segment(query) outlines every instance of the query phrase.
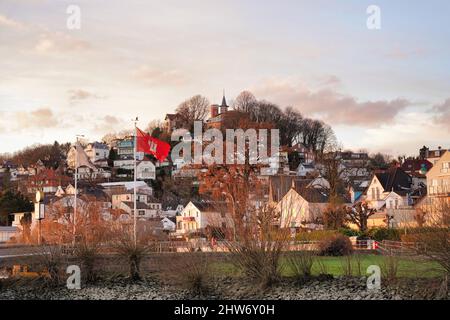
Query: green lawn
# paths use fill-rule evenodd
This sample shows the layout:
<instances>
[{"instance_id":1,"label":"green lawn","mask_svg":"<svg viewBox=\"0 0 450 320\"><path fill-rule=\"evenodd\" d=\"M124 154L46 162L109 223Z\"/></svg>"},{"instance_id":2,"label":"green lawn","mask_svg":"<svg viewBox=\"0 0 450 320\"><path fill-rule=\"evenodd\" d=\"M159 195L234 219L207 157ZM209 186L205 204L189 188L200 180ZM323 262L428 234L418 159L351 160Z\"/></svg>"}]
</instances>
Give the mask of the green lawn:
<instances>
[{"instance_id":1,"label":"green lawn","mask_svg":"<svg viewBox=\"0 0 450 320\"><path fill-rule=\"evenodd\" d=\"M402 257L398 259L398 277L413 278L419 277L424 278L431 278L440 276L442 274L441 269L438 264L433 262L420 260L416 258ZM343 270L342 265L346 263L346 257L316 257L316 259L320 259L326 267L328 273L336 276L343 275ZM378 265L383 270L388 266L389 262L385 256L375 255L365 255L360 255L361 274L366 275L367 267L371 265ZM211 264L213 272L224 275L239 275L239 270L230 262L216 262ZM282 272L283 276L292 276L292 272L287 263L286 259L282 259ZM358 276L358 270L356 258L352 257L352 271L353 275ZM314 263L313 268L313 274L317 275L321 272L318 263Z\"/></svg>"}]
</instances>

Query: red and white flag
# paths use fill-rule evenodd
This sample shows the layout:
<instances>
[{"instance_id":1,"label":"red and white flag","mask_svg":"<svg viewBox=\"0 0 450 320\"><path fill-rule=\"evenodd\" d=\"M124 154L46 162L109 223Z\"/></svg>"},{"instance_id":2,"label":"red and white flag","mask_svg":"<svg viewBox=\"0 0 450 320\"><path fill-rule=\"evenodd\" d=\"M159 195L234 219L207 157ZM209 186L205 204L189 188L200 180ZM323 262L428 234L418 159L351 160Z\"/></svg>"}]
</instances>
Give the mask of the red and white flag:
<instances>
[{"instance_id":1,"label":"red and white flag","mask_svg":"<svg viewBox=\"0 0 450 320\"><path fill-rule=\"evenodd\" d=\"M157 139L142 131L137 127L137 146L136 151L154 155L162 163L167 157L170 151L170 145L164 141Z\"/></svg>"}]
</instances>

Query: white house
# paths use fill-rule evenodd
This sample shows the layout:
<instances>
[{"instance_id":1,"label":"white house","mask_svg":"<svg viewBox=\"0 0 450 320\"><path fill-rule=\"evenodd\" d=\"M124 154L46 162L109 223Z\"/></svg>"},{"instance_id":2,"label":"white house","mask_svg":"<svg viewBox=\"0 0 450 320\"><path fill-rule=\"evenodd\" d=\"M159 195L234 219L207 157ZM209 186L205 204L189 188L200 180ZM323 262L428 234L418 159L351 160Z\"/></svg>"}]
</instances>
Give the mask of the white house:
<instances>
[{"instance_id":1,"label":"white house","mask_svg":"<svg viewBox=\"0 0 450 320\"><path fill-rule=\"evenodd\" d=\"M176 223L172 221L172 220L167 217L164 217L161 221L163 225L163 227L165 231L174 232L176 229Z\"/></svg>"},{"instance_id":2,"label":"white house","mask_svg":"<svg viewBox=\"0 0 450 320\"><path fill-rule=\"evenodd\" d=\"M202 231L209 226L223 228L228 228L232 226L231 217L226 212L226 210L222 210L214 207L214 203L198 202L194 202L190 201L183 210L180 216L176 216L176 234L185 234Z\"/></svg>"},{"instance_id":3,"label":"white house","mask_svg":"<svg viewBox=\"0 0 450 320\"><path fill-rule=\"evenodd\" d=\"M328 207L328 195L325 190L321 190L316 188L306 188L298 192L295 188L291 188L288 192L277 205L276 209L280 214L280 219L279 223L281 228L290 228L297 229L301 228L314 229L319 229L320 227L316 222L322 215L323 211Z\"/></svg>"},{"instance_id":4,"label":"white house","mask_svg":"<svg viewBox=\"0 0 450 320\"><path fill-rule=\"evenodd\" d=\"M84 150L87 155L92 163L94 163L99 160L103 160L108 158L109 156L109 147L105 144L98 142L92 142L94 143L89 143Z\"/></svg>"},{"instance_id":5,"label":"white house","mask_svg":"<svg viewBox=\"0 0 450 320\"><path fill-rule=\"evenodd\" d=\"M404 205L408 203L408 194L412 192L412 177L408 175L405 171L400 168L394 167L382 172L378 172L373 175L370 183L366 191L366 195L365 199L368 203L370 207L378 210L385 206L395 206L399 207L401 202Z\"/></svg>"},{"instance_id":6,"label":"white house","mask_svg":"<svg viewBox=\"0 0 450 320\"><path fill-rule=\"evenodd\" d=\"M151 179L155 179L156 177L156 169L154 164L150 161L142 161L137 164L137 179L144 180Z\"/></svg>"}]
</instances>

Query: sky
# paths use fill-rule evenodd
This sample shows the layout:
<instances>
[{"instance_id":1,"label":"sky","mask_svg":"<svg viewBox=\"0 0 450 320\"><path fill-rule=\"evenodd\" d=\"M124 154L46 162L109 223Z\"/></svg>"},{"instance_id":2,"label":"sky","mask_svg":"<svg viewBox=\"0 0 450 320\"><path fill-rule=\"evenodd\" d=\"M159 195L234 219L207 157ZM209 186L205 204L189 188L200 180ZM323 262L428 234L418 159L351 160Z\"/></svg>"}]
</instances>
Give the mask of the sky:
<instances>
[{"instance_id":1,"label":"sky","mask_svg":"<svg viewBox=\"0 0 450 320\"><path fill-rule=\"evenodd\" d=\"M143 129L153 119L163 119L166 113L173 112L179 103L196 94L204 95L213 103L220 103L224 89L229 103L243 90L249 90L259 99L266 99L283 107L292 106L306 116L321 119L331 125L344 148L401 155L416 155L422 146L450 148L450 2L446 0L417 1L341 0L292 1L220 0L82 0L0 0L0 153L13 152L31 144L74 141L77 134L84 134L88 140L100 140L104 134L133 128L132 119L138 116ZM380 9L380 29L372 30L367 27L368 5L377 5ZM80 29L67 29L68 5L77 5L80 9Z\"/></svg>"}]
</instances>

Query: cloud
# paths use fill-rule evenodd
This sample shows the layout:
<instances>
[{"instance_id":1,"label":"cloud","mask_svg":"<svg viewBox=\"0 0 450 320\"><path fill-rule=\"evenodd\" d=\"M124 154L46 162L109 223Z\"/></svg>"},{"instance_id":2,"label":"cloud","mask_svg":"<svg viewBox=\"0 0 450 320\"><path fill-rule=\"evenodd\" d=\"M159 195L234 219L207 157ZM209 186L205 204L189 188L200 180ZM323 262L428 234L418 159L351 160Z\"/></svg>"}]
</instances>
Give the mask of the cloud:
<instances>
[{"instance_id":1,"label":"cloud","mask_svg":"<svg viewBox=\"0 0 450 320\"><path fill-rule=\"evenodd\" d=\"M17 130L32 129L30 128L39 129L44 129L53 128L58 125L58 120L51 109L47 108L40 108L33 111L27 112L22 111L14 113L14 115L17 125Z\"/></svg>"},{"instance_id":2,"label":"cloud","mask_svg":"<svg viewBox=\"0 0 450 320\"><path fill-rule=\"evenodd\" d=\"M356 98L347 94L342 94L331 88L326 87L316 90L312 90L304 85L300 85L287 81L282 81L272 80L266 82L261 86L255 88L253 91L257 97L261 97L286 106L289 105L293 106L306 115L318 117L332 124L374 127L394 122L396 116L411 104L408 100L399 98L392 100L360 101Z\"/></svg>"},{"instance_id":3,"label":"cloud","mask_svg":"<svg viewBox=\"0 0 450 320\"><path fill-rule=\"evenodd\" d=\"M12 19L0 14L0 26L6 27L14 29L21 29L25 27L24 24L18 21Z\"/></svg>"},{"instance_id":4,"label":"cloud","mask_svg":"<svg viewBox=\"0 0 450 320\"><path fill-rule=\"evenodd\" d=\"M434 113L434 121L438 124L443 125L448 129L446 130L450 131L450 125L449 127L450 121L450 98L446 100L441 104L436 105L432 107L430 111Z\"/></svg>"},{"instance_id":5,"label":"cloud","mask_svg":"<svg viewBox=\"0 0 450 320\"><path fill-rule=\"evenodd\" d=\"M70 103L76 103L84 100L93 99L100 99L104 98L98 95L82 89L76 89L74 90L68 90L69 100Z\"/></svg>"},{"instance_id":6,"label":"cloud","mask_svg":"<svg viewBox=\"0 0 450 320\"><path fill-rule=\"evenodd\" d=\"M183 85L188 82L187 81L186 77L179 72L181 71L175 70L163 70L154 68L147 66L142 66L132 72L132 76L137 79L140 80L149 85L159 86L170 85L178 86Z\"/></svg>"},{"instance_id":7,"label":"cloud","mask_svg":"<svg viewBox=\"0 0 450 320\"><path fill-rule=\"evenodd\" d=\"M59 52L69 52L85 50L91 48L90 43L67 34L60 32L44 32L39 35L37 41L33 48L34 52L39 54L43 54Z\"/></svg>"},{"instance_id":8,"label":"cloud","mask_svg":"<svg viewBox=\"0 0 450 320\"><path fill-rule=\"evenodd\" d=\"M109 132L114 132L122 130L122 129L131 127L131 122L127 122L115 116L110 115L106 115L102 117L94 120L93 123L93 132L100 134L105 134Z\"/></svg>"}]
</instances>

